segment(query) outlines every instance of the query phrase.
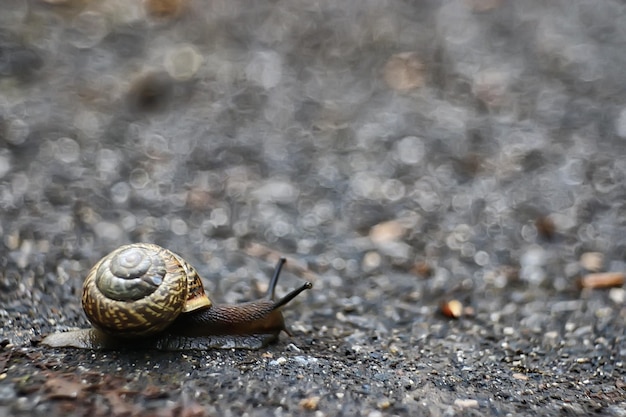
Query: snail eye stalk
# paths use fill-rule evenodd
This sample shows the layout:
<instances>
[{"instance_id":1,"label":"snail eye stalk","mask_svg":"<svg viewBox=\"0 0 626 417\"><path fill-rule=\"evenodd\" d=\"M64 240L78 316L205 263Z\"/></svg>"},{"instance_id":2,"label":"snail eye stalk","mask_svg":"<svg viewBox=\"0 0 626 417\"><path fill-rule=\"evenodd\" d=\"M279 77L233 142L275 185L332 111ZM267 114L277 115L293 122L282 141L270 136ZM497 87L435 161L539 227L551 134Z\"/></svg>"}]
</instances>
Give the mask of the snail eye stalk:
<instances>
[{"instance_id":1,"label":"snail eye stalk","mask_svg":"<svg viewBox=\"0 0 626 417\"><path fill-rule=\"evenodd\" d=\"M286 257L281 257L278 262L276 266L267 291L266 298L273 300L275 299L275 291L281 271L286 261ZM277 309L283 306L288 303L301 293L306 290L312 288L312 282L305 282L304 284L289 293L280 299L275 301L273 309Z\"/></svg>"}]
</instances>

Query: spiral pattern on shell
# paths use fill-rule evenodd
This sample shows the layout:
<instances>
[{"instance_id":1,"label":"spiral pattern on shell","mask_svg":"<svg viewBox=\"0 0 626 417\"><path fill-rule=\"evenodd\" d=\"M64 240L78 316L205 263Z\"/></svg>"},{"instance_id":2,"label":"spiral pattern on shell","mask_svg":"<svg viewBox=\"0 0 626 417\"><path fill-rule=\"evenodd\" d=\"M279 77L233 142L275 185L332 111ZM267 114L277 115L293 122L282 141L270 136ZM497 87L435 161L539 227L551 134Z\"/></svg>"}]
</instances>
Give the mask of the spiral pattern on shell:
<instances>
[{"instance_id":1,"label":"spiral pattern on shell","mask_svg":"<svg viewBox=\"0 0 626 417\"><path fill-rule=\"evenodd\" d=\"M100 260L89 272L84 282L83 289L82 304L88 318L93 325L103 331L120 336L127 337L155 334L168 327L181 312L211 305L202 288L201 281L194 268L177 255L157 245L143 243L122 246Z\"/></svg>"}]
</instances>

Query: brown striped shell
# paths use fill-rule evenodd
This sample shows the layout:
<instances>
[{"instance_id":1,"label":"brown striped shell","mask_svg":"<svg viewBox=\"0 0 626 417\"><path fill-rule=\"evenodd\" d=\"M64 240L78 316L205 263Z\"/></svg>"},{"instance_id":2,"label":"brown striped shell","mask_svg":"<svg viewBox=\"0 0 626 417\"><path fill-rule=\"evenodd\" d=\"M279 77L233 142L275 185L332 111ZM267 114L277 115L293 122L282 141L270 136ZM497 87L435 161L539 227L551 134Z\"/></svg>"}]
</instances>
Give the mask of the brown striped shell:
<instances>
[{"instance_id":1,"label":"brown striped shell","mask_svg":"<svg viewBox=\"0 0 626 417\"><path fill-rule=\"evenodd\" d=\"M82 304L88 318L95 327L105 332L125 337L132 337L155 334L168 327L179 314L211 306L211 302L204 291L201 280L195 269L176 254L157 245L144 243L139 243L120 247L100 260L89 272L83 286Z\"/></svg>"}]
</instances>

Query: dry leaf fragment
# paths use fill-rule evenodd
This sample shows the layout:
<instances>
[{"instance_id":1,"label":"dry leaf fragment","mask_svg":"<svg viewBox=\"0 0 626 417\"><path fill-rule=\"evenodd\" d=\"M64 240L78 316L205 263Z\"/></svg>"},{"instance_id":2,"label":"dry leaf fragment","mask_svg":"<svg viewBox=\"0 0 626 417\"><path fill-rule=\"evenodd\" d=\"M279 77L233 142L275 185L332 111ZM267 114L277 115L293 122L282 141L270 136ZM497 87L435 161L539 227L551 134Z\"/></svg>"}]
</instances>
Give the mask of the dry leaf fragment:
<instances>
[{"instance_id":1,"label":"dry leaf fragment","mask_svg":"<svg viewBox=\"0 0 626 417\"><path fill-rule=\"evenodd\" d=\"M149 15L156 18L174 18L180 15L185 8L187 1L185 0L144 0L144 6L147 13Z\"/></svg>"},{"instance_id":2,"label":"dry leaf fragment","mask_svg":"<svg viewBox=\"0 0 626 417\"><path fill-rule=\"evenodd\" d=\"M203 417L207 415L207 413L205 409L199 404L195 402L193 402L183 407L181 413L181 417Z\"/></svg>"},{"instance_id":3,"label":"dry leaf fragment","mask_svg":"<svg viewBox=\"0 0 626 417\"><path fill-rule=\"evenodd\" d=\"M626 274L619 272L605 272L603 273L594 273L588 274L583 277L580 282L580 286L583 288L589 288L593 289L604 288L618 287L623 285L626 278Z\"/></svg>"},{"instance_id":4,"label":"dry leaf fragment","mask_svg":"<svg viewBox=\"0 0 626 417\"><path fill-rule=\"evenodd\" d=\"M45 382L44 389L47 393L47 397L50 399L76 399L82 395L83 391L87 386L81 383L60 378L53 378Z\"/></svg>"},{"instance_id":5,"label":"dry leaf fragment","mask_svg":"<svg viewBox=\"0 0 626 417\"><path fill-rule=\"evenodd\" d=\"M168 395L167 391L166 391L159 387L151 384L146 386L142 392L143 396L148 399L166 398Z\"/></svg>"},{"instance_id":6,"label":"dry leaf fragment","mask_svg":"<svg viewBox=\"0 0 626 417\"><path fill-rule=\"evenodd\" d=\"M134 415L138 412L137 408L133 403L127 402L117 393L113 391L109 391L104 395L108 402L111 408L111 414L114 416L127 416Z\"/></svg>"}]
</instances>

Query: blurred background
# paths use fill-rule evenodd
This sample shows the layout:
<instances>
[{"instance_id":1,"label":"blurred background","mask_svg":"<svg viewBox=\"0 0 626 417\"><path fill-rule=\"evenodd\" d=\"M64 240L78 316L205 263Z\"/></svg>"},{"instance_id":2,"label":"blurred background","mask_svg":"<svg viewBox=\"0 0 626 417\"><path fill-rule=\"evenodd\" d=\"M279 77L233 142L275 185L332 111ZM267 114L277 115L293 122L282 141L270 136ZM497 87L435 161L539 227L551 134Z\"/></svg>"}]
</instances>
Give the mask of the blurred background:
<instances>
[{"instance_id":1,"label":"blurred background","mask_svg":"<svg viewBox=\"0 0 626 417\"><path fill-rule=\"evenodd\" d=\"M0 415L225 415L343 415L516 415L625 415L626 299L624 280L626 253L626 3L618 0L134 0L0 0ZM156 243L176 252L197 268L214 300L233 303L257 298L265 289L278 255L289 259L277 293L282 294L309 279L315 287L295 299L283 312L294 335L261 352L97 353L36 346L42 335L88 325L79 301L84 273L100 258L120 245L140 241Z\"/></svg>"},{"instance_id":2,"label":"blurred background","mask_svg":"<svg viewBox=\"0 0 626 417\"><path fill-rule=\"evenodd\" d=\"M578 315L576 281L587 271L623 271L626 248L625 156L626 126L626 6L623 1L387 0L143 0L0 0L0 151L1 317L18 326L2 328L0 336L18 345L49 331L87 325L77 298L85 271L99 258L124 242L155 242L180 254L197 267L216 298L231 302L253 298L264 286L278 254L290 258L282 293L306 278L315 281L315 289L289 307L296 330L313 336L327 334L362 342L366 334L414 342L433 329L428 323L442 300L457 299L497 329L516 323L539 334L549 330L555 314ZM623 305L624 291L616 287L596 300L598 308ZM616 313L584 319L614 321ZM590 251L592 263L580 264L581 257Z\"/></svg>"}]
</instances>

